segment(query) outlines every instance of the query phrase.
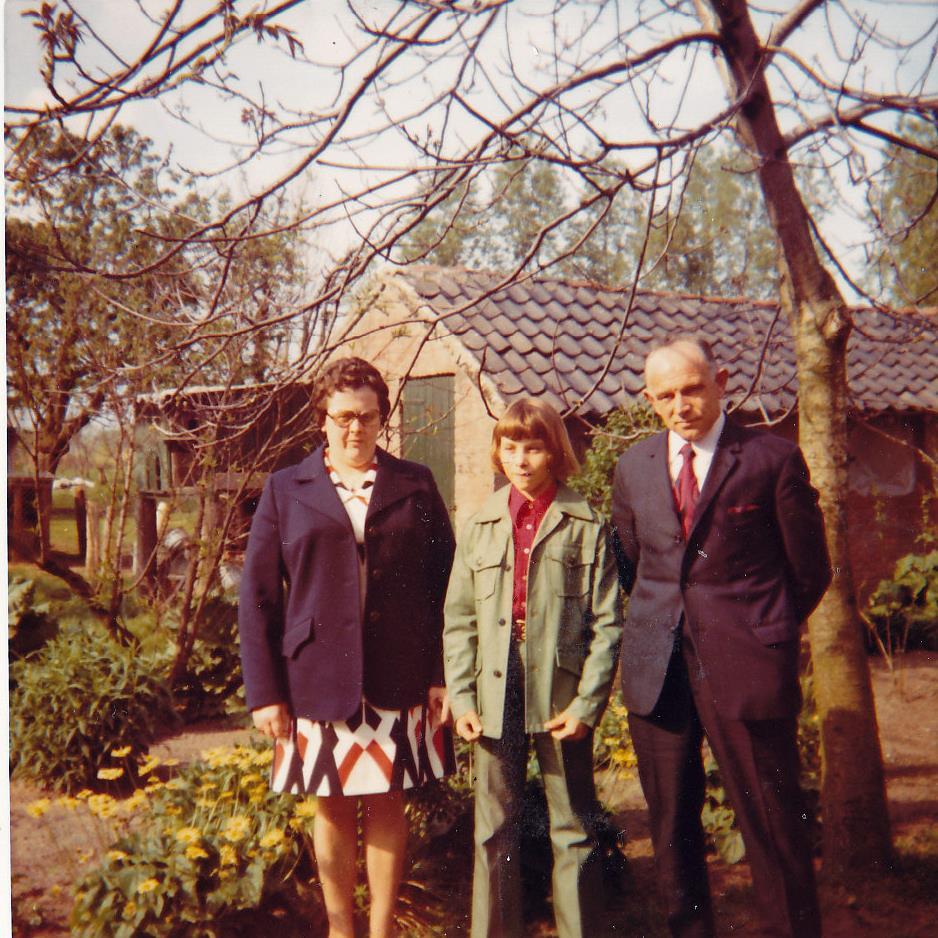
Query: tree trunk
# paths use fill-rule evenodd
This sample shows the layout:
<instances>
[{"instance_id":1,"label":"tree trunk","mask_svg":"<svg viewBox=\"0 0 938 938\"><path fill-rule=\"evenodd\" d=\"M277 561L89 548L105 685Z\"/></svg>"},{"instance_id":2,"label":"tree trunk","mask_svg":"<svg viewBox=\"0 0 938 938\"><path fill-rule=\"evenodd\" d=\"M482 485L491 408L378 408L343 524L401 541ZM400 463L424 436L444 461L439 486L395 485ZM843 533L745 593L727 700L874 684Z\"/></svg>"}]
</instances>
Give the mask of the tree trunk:
<instances>
[{"instance_id":1,"label":"tree trunk","mask_svg":"<svg viewBox=\"0 0 938 938\"><path fill-rule=\"evenodd\" d=\"M765 54L753 28L745 0L697 0L698 12L706 25L719 33L731 97L743 99L737 117L737 130L749 150L758 157L758 175L770 219L779 241L783 304L795 341L799 387L799 438L815 484L820 491L835 577L831 587L809 623L816 698L821 723L823 836L825 871L837 877L888 860L891 849L883 767L868 664L856 603L848 547L847 518L847 413L846 350L850 327L849 311L830 274L821 263L812 238L807 212L796 184L764 74Z\"/></svg>"}]
</instances>

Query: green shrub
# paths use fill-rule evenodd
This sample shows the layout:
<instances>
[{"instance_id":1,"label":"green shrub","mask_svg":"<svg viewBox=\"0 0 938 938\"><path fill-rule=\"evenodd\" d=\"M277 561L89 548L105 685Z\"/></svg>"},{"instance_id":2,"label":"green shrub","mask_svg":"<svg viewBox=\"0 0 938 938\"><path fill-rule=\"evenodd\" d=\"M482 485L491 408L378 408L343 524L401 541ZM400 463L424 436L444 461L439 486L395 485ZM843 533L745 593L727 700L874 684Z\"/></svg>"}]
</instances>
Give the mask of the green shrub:
<instances>
[{"instance_id":1,"label":"green shrub","mask_svg":"<svg viewBox=\"0 0 938 938\"><path fill-rule=\"evenodd\" d=\"M291 922L302 923L302 934L309 934L322 915L313 887L315 870L309 833L316 800L271 793L266 780L272 749L239 746L232 749L215 749L165 783L155 778L134 796L138 805L130 832L111 846L102 863L79 882L71 919L73 934L88 936L168 936L172 938L269 934L291 935ZM153 759L140 769L145 774L157 766Z\"/></svg>"},{"instance_id":2,"label":"green shrub","mask_svg":"<svg viewBox=\"0 0 938 938\"><path fill-rule=\"evenodd\" d=\"M58 624L51 614L51 603L47 601L36 603L36 584L34 580L17 577L12 577L8 585L8 625L9 653L11 660L34 655L58 633Z\"/></svg>"},{"instance_id":3,"label":"green shrub","mask_svg":"<svg viewBox=\"0 0 938 938\"><path fill-rule=\"evenodd\" d=\"M592 433L592 442L582 461L581 471L569 480L570 485L588 500L592 506L606 518L610 517L614 470L618 457L633 444L659 430L661 425L651 408L642 401L637 401L632 407L611 412Z\"/></svg>"},{"instance_id":4,"label":"green shrub","mask_svg":"<svg viewBox=\"0 0 938 938\"><path fill-rule=\"evenodd\" d=\"M160 729L174 721L170 694L161 676L166 670L166 658L140 653L138 649L122 646L96 625L85 630L64 633L48 643L35 658L15 663L12 672L16 685L10 696L11 770L16 774L58 791L72 791L82 788L101 788L108 775L99 778L99 771L111 767L110 752L130 746L135 751L144 751ZM126 775L133 776L133 761L125 764Z\"/></svg>"},{"instance_id":5,"label":"green shrub","mask_svg":"<svg viewBox=\"0 0 938 938\"><path fill-rule=\"evenodd\" d=\"M214 749L167 781L155 779L158 759L147 759L139 770L152 781L122 802L100 795L83 799L86 809L100 817L122 817L122 834L107 850L100 864L79 881L71 919L73 933L85 936L176 938L207 936L322 934L326 933L310 836L317 799L272 793L266 783L272 751L267 745ZM410 862L399 900L398 925L401 934L416 936L430 933L451 913L454 882L439 890L442 876L456 865L465 874L472 857L461 843L457 865L440 861L449 852L436 846L441 834L450 834L455 821L467 816L471 801L466 771L452 778L408 793L406 809L410 826ZM367 893L363 886L357 892L359 912L367 915ZM51 809L50 803L36 803L36 812Z\"/></svg>"},{"instance_id":6,"label":"green shrub","mask_svg":"<svg viewBox=\"0 0 938 938\"><path fill-rule=\"evenodd\" d=\"M185 673L174 688L175 699L185 722L222 716L227 712L229 702L242 688L237 602L222 595L209 597L202 609L197 627L197 636L188 660ZM245 710L243 702L239 702L237 709L241 712Z\"/></svg>"},{"instance_id":7,"label":"green shrub","mask_svg":"<svg viewBox=\"0 0 938 938\"><path fill-rule=\"evenodd\" d=\"M938 550L924 555L909 554L897 561L892 580L882 580L868 601L866 617L874 635L888 654L919 648L923 649L938 650Z\"/></svg>"}]
</instances>

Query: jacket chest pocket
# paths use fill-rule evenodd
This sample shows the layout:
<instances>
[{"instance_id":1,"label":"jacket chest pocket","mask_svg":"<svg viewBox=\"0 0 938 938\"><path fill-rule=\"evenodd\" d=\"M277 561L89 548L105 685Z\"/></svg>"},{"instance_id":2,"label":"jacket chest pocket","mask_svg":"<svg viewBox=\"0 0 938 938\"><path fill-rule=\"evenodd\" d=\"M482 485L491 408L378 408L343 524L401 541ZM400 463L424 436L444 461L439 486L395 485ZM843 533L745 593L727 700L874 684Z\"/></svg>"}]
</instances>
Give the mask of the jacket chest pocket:
<instances>
[{"instance_id":1,"label":"jacket chest pocket","mask_svg":"<svg viewBox=\"0 0 938 938\"><path fill-rule=\"evenodd\" d=\"M496 591L500 577L504 571L501 560L477 556L470 562L473 575L474 593L476 602L481 602L490 599Z\"/></svg>"},{"instance_id":2,"label":"jacket chest pocket","mask_svg":"<svg viewBox=\"0 0 938 938\"><path fill-rule=\"evenodd\" d=\"M579 546L569 548L555 548L548 551L545 556L546 570L549 585L558 595L566 597L583 597L589 590L592 555L586 553Z\"/></svg>"}]
</instances>

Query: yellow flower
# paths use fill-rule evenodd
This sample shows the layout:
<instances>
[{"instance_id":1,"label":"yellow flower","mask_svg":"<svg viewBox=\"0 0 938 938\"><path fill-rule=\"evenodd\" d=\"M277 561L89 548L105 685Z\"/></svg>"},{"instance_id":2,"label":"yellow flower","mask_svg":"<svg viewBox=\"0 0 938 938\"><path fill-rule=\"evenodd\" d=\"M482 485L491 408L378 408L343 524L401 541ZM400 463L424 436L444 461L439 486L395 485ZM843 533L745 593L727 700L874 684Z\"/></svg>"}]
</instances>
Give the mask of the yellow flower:
<instances>
[{"instance_id":1,"label":"yellow flower","mask_svg":"<svg viewBox=\"0 0 938 938\"><path fill-rule=\"evenodd\" d=\"M125 746L111 750L111 755L117 758L124 758L132 752L132 746L127 745Z\"/></svg>"},{"instance_id":2,"label":"yellow flower","mask_svg":"<svg viewBox=\"0 0 938 938\"><path fill-rule=\"evenodd\" d=\"M177 766L180 764L180 760L175 758L171 758L163 760L163 765L171 767L173 766Z\"/></svg>"},{"instance_id":3,"label":"yellow flower","mask_svg":"<svg viewBox=\"0 0 938 938\"><path fill-rule=\"evenodd\" d=\"M137 789L124 803L127 808L132 811L147 804L148 800L147 792L141 789Z\"/></svg>"},{"instance_id":4,"label":"yellow flower","mask_svg":"<svg viewBox=\"0 0 938 938\"><path fill-rule=\"evenodd\" d=\"M218 787L215 782L207 781L200 785L197 790L202 793L206 793L212 791Z\"/></svg>"},{"instance_id":5,"label":"yellow flower","mask_svg":"<svg viewBox=\"0 0 938 938\"><path fill-rule=\"evenodd\" d=\"M235 849L226 844L220 846L219 855L220 863L224 866L229 866L237 864L237 855Z\"/></svg>"},{"instance_id":6,"label":"yellow flower","mask_svg":"<svg viewBox=\"0 0 938 938\"><path fill-rule=\"evenodd\" d=\"M202 838L201 831L193 827L184 827L176 831L176 839L182 843L193 844L200 842Z\"/></svg>"},{"instance_id":7,"label":"yellow flower","mask_svg":"<svg viewBox=\"0 0 938 938\"><path fill-rule=\"evenodd\" d=\"M241 787L247 787L255 782L263 781L263 777L257 772L251 772L242 777L240 781Z\"/></svg>"},{"instance_id":8,"label":"yellow flower","mask_svg":"<svg viewBox=\"0 0 938 938\"><path fill-rule=\"evenodd\" d=\"M317 801L313 798L308 798L296 803L293 812L295 816L303 818L310 818L315 816L317 808Z\"/></svg>"},{"instance_id":9,"label":"yellow flower","mask_svg":"<svg viewBox=\"0 0 938 938\"><path fill-rule=\"evenodd\" d=\"M186 782L183 780L178 778L174 778L165 783L165 784L168 789L175 790L184 790L186 787Z\"/></svg>"},{"instance_id":10,"label":"yellow flower","mask_svg":"<svg viewBox=\"0 0 938 938\"><path fill-rule=\"evenodd\" d=\"M128 854L120 850L115 849L110 851L105 855L110 862L118 862L127 858Z\"/></svg>"},{"instance_id":11,"label":"yellow flower","mask_svg":"<svg viewBox=\"0 0 938 938\"><path fill-rule=\"evenodd\" d=\"M168 815L175 816L181 815L183 810L181 806L177 805L168 805L165 810Z\"/></svg>"},{"instance_id":12,"label":"yellow flower","mask_svg":"<svg viewBox=\"0 0 938 938\"><path fill-rule=\"evenodd\" d=\"M89 789L86 788L81 790L76 794L75 798L82 800L88 799L94 793Z\"/></svg>"},{"instance_id":13,"label":"yellow flower","mask_svg":"<svg viewBox=\"0 0 938 938\"><path fill-rule=\"evenodd\" d=\"M232 799L235 795L230 791L222 791L218 796L218 801L228 800Z\"/></svg>"},{"instance_id":14,"label":"yellow flower","mask_svg":"<svg viewBox=\"0 0 938 938\"><path fill-rule=\"evenodd\" d=\"M26 809L27 813L34 817L38 818L43 816L48 811L51 806L51 801L47 798L41 798L29 804Z\"/></svg>"},{"instance_id":15,"label":"yellow flower","mask_svg":"<svg viewBox=\"0 0 938 938\"><path fill-rule=\"evenodd\" d=\"M249 818L243 815L235 815L228 820L221 834L231 842L236 843L244 839L249 834L251 823Z\"/></svg>"},{"instance_id":16,"label":"yellow flower","mask_svg":"<svg viewBox=\"0 0 938 938\"><path fill-rule=\"evenodd\" d=\"M119 767L114 767L110 768L103 768L98 771L97 778L101 780L114 780L120 778L124 773L124 769Z\"/></svg>"},{"instance_id":17,"label":"yellow flower","mask_svg":"<svg viewBox=\"0 0 938 938\"><path fill-rule=\"evenodd\" d=\"M128 919L134 917L137 912L137 907L136 903L131 900L126 903L123 910L123 917Z\"/></svg>"},{"instance_id":18,"label":"yellow flower","mask_svg":"<svg viewBox=\"0 0 938 938\"><path fill-rule=\"evenodd\" d=\"M100 794L90 796L87 803L89 811L96 816L103 819L113 817L117 812L117 802L111 796Z\"/></svg>"},{"instance_id":19,"label":"yellow flower","mask_svg":"<svg viewBox=\"0 0 938 938\"><path fill-rule=\"evenodd\" d=\"M265 834L260 840L260 846L263 848L271 848L276 847L282 844L284 840L284 831L281 829L272 829Z\"/></svg>"},{"instance_id":20,"label":"yellow flower","mask_svg":"<svg viewBox=\"0 0 938 938\"><path fill-rule=\"evenodd\" d=\"M160 758L148 754L144 761L138 769L138 774L141 776L145 776L154 770L160 763Z\"/></svg>"},{"instance_id":21,"label":"yellow flower","mask_svg":"<svg viewBox=\"0 0 938 938\"><path fill-rule=\"evenodd\" d=\"M137 892L141 894L145 894L155 890L155 889L159 888L160 882L156 879L151 877L141 882L137 888Z\"/></svg>"},{"instance_id":22,"label":"yellow flower","mask_svg":"<svg viewBox=\"0 0 938 938\"><path fill-rule=\"evenodd\" d=\"M74 811L80 803L77 798L69 796L61 796L56 799L56 804L65 808L70 811Z\"/></svg>"},{"instance_id":23,"label":"yellow flower","mask_svg":"<svg viewBox=\"0 0 938 938\"><path fill-rule=\"evenodd\" d=\"M206 858L210 855L201 847L193 844L186 848L185 854L189 859L194 860L202 858Z\"/></svg>"}]
</instances>

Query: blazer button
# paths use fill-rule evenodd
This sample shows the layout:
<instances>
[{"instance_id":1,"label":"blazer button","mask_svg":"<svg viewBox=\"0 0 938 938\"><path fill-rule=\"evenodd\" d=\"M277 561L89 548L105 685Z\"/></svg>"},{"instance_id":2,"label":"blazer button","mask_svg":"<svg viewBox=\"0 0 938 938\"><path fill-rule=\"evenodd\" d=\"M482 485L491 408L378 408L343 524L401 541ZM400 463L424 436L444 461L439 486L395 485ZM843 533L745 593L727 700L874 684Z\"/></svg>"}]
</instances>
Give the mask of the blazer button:
<instances>
[{"instance_id":1,"label":"blazer button","mask_svg":"<svg viewBox=\"0 0 938 938\"><path fill-rule=\"evenodd\" d=\"M376 568L371 571L371 579L377 580L381 578L382 572L381 570Z\"/></svg>"},{"instance_id":2,"label":"blazer button","mask_svg":"<svg viewBox=\"0 0 938 938\"><path fill-rule=\"evenodd\" d=\"M501 627L507 624L506 619L503 617L498 619L498 623Z\"/></svg>"},{"instance_id":3,"label":"blazer button","mask_svg":"<svg viewBox=\"0 0 938 938\"><path fill-rule=\"evenodd\" d=\"M501 678L503 673L499 670L495 670L493 673L495 678Z\"/></svg>"},{"instance_id":4,"label":"blazer button","mask_svg":"<svg viewBox=\"0 0 938 938\"><path fill-rule=\"evenodd\" d=\"M380 620L380 614L377 610L373 610L369 612L368 618L371 623L376 623Z\"/></svg>"}]
</instances>

